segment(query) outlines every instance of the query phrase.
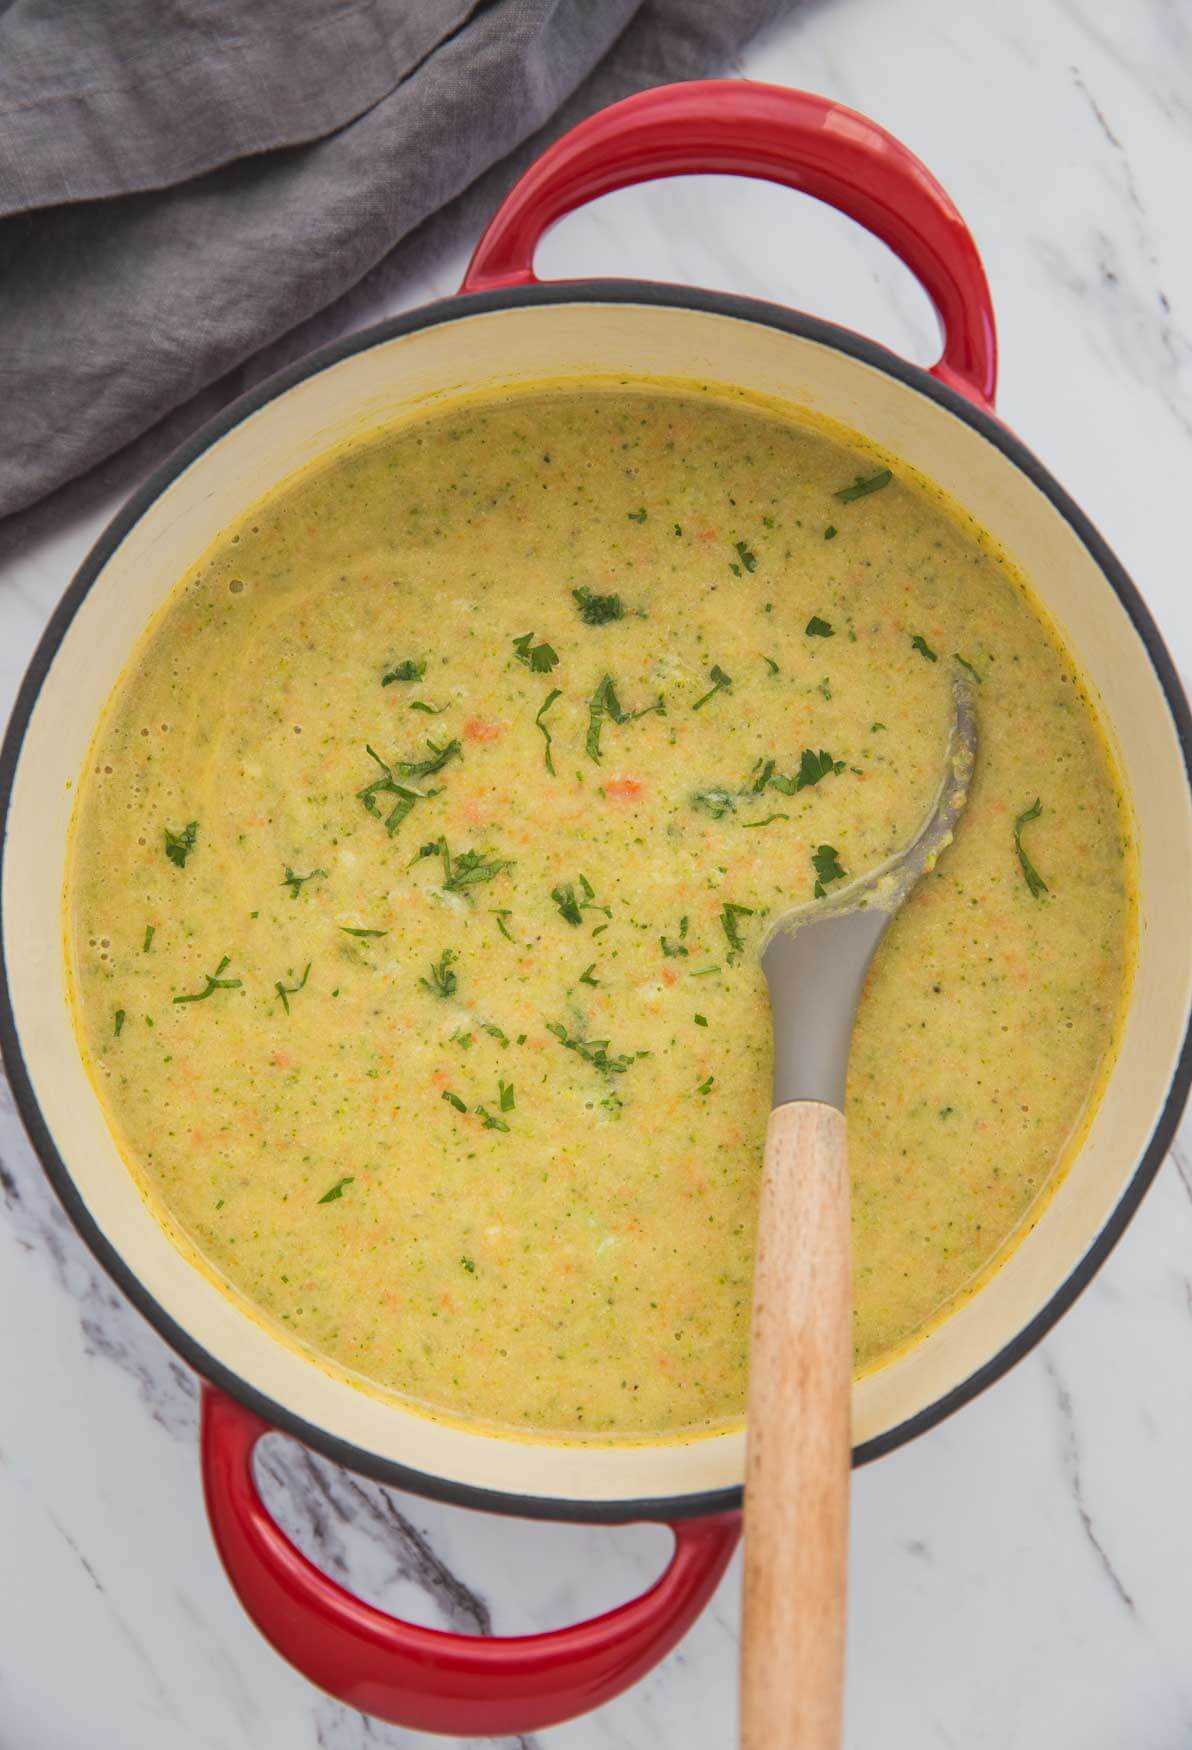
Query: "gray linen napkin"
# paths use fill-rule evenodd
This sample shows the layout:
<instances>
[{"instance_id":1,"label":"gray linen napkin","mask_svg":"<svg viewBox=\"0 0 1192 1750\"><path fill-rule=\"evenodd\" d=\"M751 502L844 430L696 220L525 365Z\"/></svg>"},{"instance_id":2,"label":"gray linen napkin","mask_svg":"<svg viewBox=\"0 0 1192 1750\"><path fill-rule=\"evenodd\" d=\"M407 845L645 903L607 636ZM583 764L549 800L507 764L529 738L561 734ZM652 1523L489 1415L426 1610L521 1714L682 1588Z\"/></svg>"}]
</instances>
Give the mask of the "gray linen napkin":
<instances>
[{"instance_id":1,"label":"gray linen napkin","mask_svg":"<svg viewBox=\"0 0 1192 1750\"><path fill-rule=\"evenodd\" d=\"M531 154L583 115L647 85L713 73L789 0L272 0L0 0L0 516L16 510L91 467L249 356L339 298L396 246L480 179L491 206Z\"/></svg>"}]
</instances>

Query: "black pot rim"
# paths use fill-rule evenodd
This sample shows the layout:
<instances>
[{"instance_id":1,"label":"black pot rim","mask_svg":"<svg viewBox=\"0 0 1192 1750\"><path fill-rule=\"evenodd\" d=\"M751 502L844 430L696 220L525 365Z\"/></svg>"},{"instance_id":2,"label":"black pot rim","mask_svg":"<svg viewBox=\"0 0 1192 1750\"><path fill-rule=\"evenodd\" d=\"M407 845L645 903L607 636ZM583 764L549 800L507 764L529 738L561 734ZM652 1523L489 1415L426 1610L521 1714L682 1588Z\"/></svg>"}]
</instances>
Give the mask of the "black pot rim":
<instances>
[{"instance_id":1,"label":"black pot rim","mask_svg":"<svg viewBox=\"0 0 1192 1750\"><path fill-rule=\"evenodd\" d=\"M945 408L991 443L1043 493L1076 534L1115 592L1148 653L1174 722L1192 789L1192 717L1172 660L1137 588L1091 522L1024 444L993 417L917 366L838 325L745 297L653 282L592 280L464 294L418 308L323 347L246 392L197 431L151 474L99 537L50 619L21 684L0 753L0 884L3 879L13 782L26 732L49 668L77 611L114 551L149 507L187 467L235 426L295 385L352 355L418 330L480 314L537 305L612 303L690 310L747 321L835 349L886 374ZM148 1291L92 1218L56 1146L37 1102L21 1049L0 930L0 1047L22 1120L41 1164L77 1231L101 1266L174 1351L197 1373L270 1424L345 1467L383 1483L452 1504L528 1518L605 1523L683 1518L728 1512L741 1506L741 1486L671 1497L605 1500L563 1499L493 1490L421 1472L356 1446L302 1419L250 1385L203 1348ZM854 1450L855 1465L869 1463L930 1429L997 1381L1038 1343L1087 1286L1126 1228L1169 1148L1192 1084L1192 1020L1190 1016L1175 1070L1149 1143L1107 1223L1048 1302L1007 1345L942 1398Z\"/></svg>"}]
</instances>

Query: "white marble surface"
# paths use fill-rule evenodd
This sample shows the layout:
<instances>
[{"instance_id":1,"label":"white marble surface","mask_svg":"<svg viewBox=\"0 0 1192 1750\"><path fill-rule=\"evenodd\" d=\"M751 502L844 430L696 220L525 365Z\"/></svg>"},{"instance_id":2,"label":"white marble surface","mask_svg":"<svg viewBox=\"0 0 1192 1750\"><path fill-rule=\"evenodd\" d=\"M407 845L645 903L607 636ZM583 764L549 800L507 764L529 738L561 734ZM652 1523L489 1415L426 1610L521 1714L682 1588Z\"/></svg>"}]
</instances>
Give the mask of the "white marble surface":
<instances>
[{"instance_id":1,"label":"white marble surface","mask_svg":"<svg viewBox=\"0 0 1192 1750\"><path fill-rule=\"evenodd\" d=\"M1192 1598L1192 1166L1169 1161L1118 1251L1058 1330L1009 1377L949 1423L857 1476L847 1706L848 1749L963 1750L1172 1750L1192 1744L1192 1671L1187 1626ZM968 215L985 257L1002 326L1002 412L1085 505L1142 587L1185 673L1192 672L1186 509L1192 472L1192 14L1176 0L812 0L744 57L743 73L827 91L879 118L923 154ZM95 1268L54 1203L0 1088L0 1746L5 1750L353 1750L432 1742L368 1722L320 1696L272 1655L241 1614L218 1568L202 1514L196 1465L194 1381ZM663 1534L520 1525L383 1493L276 1441L266 1469L306 1547L371 1597L427 1621L502 1632L557 1624L631 1594L661 1564ZM810 203L769 187L679 185L621 195L563 225L542 252L542 272L581 274L617 270L761 293L839 319L926 360L933 334L923 297L882 249ZM734 1741L736 1569L686 1643L636 1690L598 1714L541 1736L555 1750L713 1749ZM6 708L47 614L101 524L157 455L159 437L0 532L0 695ZM446 245L415 279L383 270L303 339L323 338L454 288L464 252Z\"/></svg>"}]
</instances>

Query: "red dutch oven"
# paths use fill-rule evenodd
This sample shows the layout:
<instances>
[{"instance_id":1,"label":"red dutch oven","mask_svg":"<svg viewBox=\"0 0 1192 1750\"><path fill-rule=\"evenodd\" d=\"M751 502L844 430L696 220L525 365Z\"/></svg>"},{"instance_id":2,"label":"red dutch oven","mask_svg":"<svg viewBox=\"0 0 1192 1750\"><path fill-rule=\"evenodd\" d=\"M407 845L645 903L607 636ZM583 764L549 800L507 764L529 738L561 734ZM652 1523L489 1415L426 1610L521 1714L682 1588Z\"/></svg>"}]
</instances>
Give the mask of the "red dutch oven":
<instances>
[{"instance_id":1,"label":"red dutch oven","mask_svg":"<svg viewBox=\"0 0 1192 1750\"><path fill-rule=\"evenodd\" d=\"M1165 649L1137 592L1083 513L993 413L996 347L989 291L974 243L951 201L920 161L877 125L821 96L735 81L650 90L589 119L550 149L508 196L479 244L458 297L397 318L322 351L234 404L160 468L98 542L51 621L17 699L0 766L4 826L1 1042L27 1132L79 1232L124 1292L205 1381L201 1463L211 1526L231 1583L262 1634L309 1679L353 1707L412 1728L476 1737L532 1732L604 1702L631 1684L676 1643L717 1586L737 1540L745 1439L740 1431L685 1442L564 1444L442 1424L334 1378L185 1260L140 1198L114 1144L74 1043L62 968L60 899L72 790L98 716L147 622L181 575L232 517L319 453L364 430L469 395L561 377L667 377L763 392L860 432L943 486L1027 573L1091 682L1130 792L1141 856L1141 931L1137 968L1119 1059L1088 1136L1065 1181L1003 1268L927 1340L854 1388L855 1460L864 1463L924 1431L997 1378L1052 1325L1110 1251L1165 1153L1188 1090L1192 943L1187 930L1152 932L1152 919L1185 917L1192 875L1189 712ZM310 1564L269 1517L252 1478L253 1446L276 1428L369 1477L452 1502L530 1517L670 1524L676 1548L664 1575L644 1596L580 1626L513 1639L461 1637L407 1624L362 1603ZM546 228L587 200L643 180L692 173L732 173L771 180L825 200L879 236L916 275L937 309L945 340L939 364L927 372L844 329L759 301L625 279L540 285L533 251Z\"/></svg>"}]
</instances>

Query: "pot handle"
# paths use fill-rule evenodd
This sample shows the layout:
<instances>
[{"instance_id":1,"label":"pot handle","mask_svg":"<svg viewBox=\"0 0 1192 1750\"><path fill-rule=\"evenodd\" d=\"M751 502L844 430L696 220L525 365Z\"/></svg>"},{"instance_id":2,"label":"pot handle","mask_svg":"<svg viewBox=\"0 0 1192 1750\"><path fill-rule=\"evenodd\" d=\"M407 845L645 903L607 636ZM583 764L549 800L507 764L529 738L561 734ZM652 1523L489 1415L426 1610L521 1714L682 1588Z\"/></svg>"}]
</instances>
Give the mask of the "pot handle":
<instances>
[{"instance_id":1,"label":"pot handle","mask_svg":"<svg viewBox=\"0 0 1192 1750\"><path fill-rule=\"evenodd\" d=\"M204 1494L215 1543L233 1589L262 1635L309 1680L350 1707L403 1727L472 1739L533 1733L603 1704L634 1683L675 1645L705 1605L724 1572L739 1537L739 1515L729 1514L674 1522L675 1552L664 1574L647 1593L597 1618L548 1633L504 1638L462 1636L407 1623L355 1598L311 1563L270 1518L251 1470L254 1446L271 1429L265 1421L221 1392L205 1384L202 1396L201 1453Z\"/></svg>"},{"instance_id":2,"label":"pot handle","mask_svg":"<svg viewBox=\"0 0 1192 1750\"><path fill-rule=\"evenodd\" d=\"M728 80L690 82L645 90L586 119L547 149L507 195L478 243L462 285L462 292L534 284L533 259L538 241L559 219L590 200L643 181L687 174L736 174L770 180L815 196L860 223L887 244L919 280L935 307L943 332L944 352L930 374L984 408L993 408L997 367L996 330L988 284L974 240L949 196L917 157L877 123L823 96L758 82Z\"/></svg>"}]
</instances>

